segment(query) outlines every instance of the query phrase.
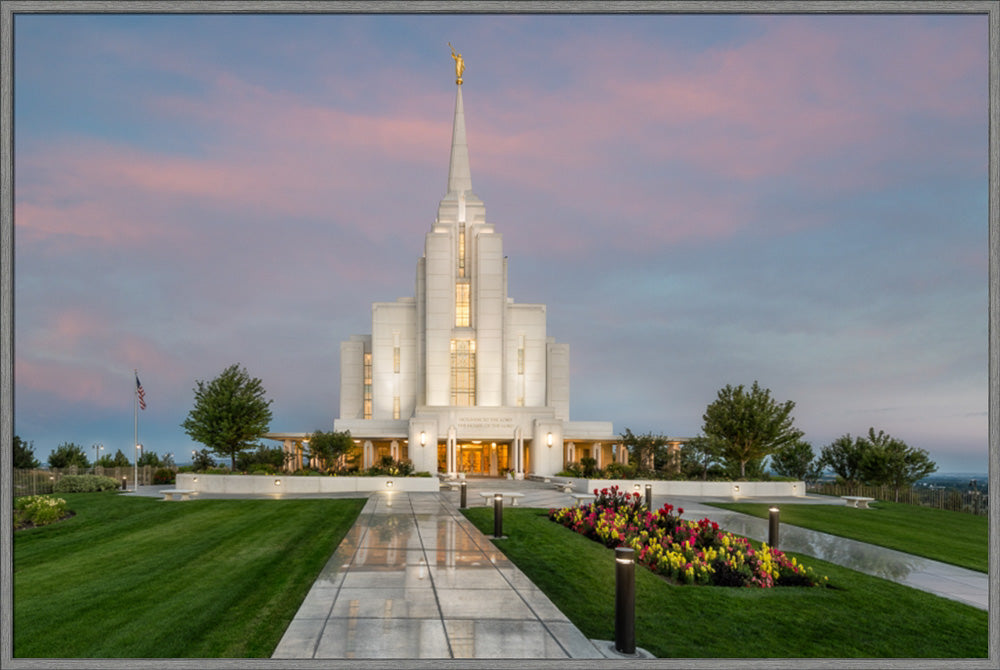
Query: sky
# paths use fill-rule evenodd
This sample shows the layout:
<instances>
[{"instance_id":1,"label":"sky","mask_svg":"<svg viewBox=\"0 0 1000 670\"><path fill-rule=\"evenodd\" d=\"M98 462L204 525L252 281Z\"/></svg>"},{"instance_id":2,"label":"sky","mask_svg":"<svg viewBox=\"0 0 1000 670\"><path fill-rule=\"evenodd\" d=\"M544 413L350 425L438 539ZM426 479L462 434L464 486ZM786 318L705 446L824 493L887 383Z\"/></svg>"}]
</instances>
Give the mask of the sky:
<instances>
[{"instance_id":1,"label":"sky","mask_svg":"<svg viewBox=\"0 0 1000 670\"><path fill-rule=\"evenodd\" d=\"M264 383L276 432L331 430L339 409L339 342L371 330L371 304L414 295L416 264L446 186L455 90L450 41L466 60L463 91L474 190L503 239L513 300L548 305L548 335L571 346L571 420L613 421L614 430L692 436L701 432L705 408L725 385L761 383L779 402L795 401L793 417L816 452L840 436L882 430L928 452L942 472L985 472L988 458L988 27L986 15L17 15L14 24L14 430L42 461L63 441L132 454L135 369L148 405L139 415L139 442L182 463L198 445L180 428L193 404L193 387L238 362Z\"/></svg>"}]
</instances>

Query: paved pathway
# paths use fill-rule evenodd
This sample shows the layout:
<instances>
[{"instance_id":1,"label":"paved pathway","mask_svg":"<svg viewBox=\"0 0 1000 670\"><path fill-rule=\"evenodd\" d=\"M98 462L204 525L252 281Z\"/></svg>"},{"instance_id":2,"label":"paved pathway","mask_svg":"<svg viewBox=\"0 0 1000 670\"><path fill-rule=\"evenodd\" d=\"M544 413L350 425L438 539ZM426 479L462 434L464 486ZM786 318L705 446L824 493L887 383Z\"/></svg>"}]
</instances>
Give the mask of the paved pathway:
<instances>
[{"instance_id":1,"label":"paved pathway","mask_svg":"<svg viewBox=\"0 0 1000 670\"><path fill-rule=\"evenodd\" d=\"M450 503L435 493L384 493L371 495L356 524L342 542L307 595L272 658L599 658L605 656L509 560Z\"/></svg>"}]
</instances>

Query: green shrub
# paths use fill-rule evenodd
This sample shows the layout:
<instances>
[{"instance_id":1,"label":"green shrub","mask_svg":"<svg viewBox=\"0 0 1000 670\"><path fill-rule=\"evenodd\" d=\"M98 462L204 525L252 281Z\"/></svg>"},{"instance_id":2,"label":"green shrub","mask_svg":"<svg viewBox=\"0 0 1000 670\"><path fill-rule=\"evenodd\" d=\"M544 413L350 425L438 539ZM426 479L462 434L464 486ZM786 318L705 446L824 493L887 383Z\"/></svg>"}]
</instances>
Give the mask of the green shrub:
<instances>
[{"instance_id":1,"label":"green shrub","mask_svg":"<svg viewBox=\"0 0 1000 670\"><path fill-rule=\"evenodd\" d=\"M42 526L56 522L67 514L66 501L60 498L53 498L47 495L36 495L16 498L14 502L14 528L22 527L27 525Z\"/></svg>"},{"instance_id":2,"label":"green shrub","mask_svg":"<svg viewBox=\"0 0 1000 670\"><path fill-rule=\"evenodd\" d=\"M412 474L414 470L412 462L407 459L397 460L387 455L381 458L378 464L361 473L361 476L408 476Z\"/></svg>"},{"instance_id":3,"label":"green shrub","mask_svg":"<svg viewBox=\"0 0 1000 670\"><path fill-rule=\"evenodd\" d=\"M412 476L419 477L424 477L428 478L433 476L431 473L427 471L421 471L413 474Z\"/></svg>"},{"instance_id":4,"label":"green shrub","mask_svg":"<svg viewBox=\"0 0 1000 670\"><path fill-rule=\"evenodd\" d=\"M67 475L60 478L56 483L54 487L55 492L73 493L84 492L113 491L119 489L119 483L115 478L96 475Z\"/></svg>"},{"instance_id":5,"label":"green shrub","mask_svg":"<svg viewBox=\"0 0 1000 670\"><path fill-rule=\"evenodd\" d=\"M637 470L636 466L632 465L626 465L616 462L608 464L603 470L602 478L607 479L632 479L636 478Z\"/></svg>"},{"instance_id":6,"label":"green shrub","mask_svg":"<svg viewBox=\"0 0 1000 670\"><path fill-rule=\"evenodd\" d=\"M152 481L154 485L167 484L174 484L176 480L175 472L171 469L167 468L160 468L155 471L153 475Z\"/></svg>"}]
</instances>

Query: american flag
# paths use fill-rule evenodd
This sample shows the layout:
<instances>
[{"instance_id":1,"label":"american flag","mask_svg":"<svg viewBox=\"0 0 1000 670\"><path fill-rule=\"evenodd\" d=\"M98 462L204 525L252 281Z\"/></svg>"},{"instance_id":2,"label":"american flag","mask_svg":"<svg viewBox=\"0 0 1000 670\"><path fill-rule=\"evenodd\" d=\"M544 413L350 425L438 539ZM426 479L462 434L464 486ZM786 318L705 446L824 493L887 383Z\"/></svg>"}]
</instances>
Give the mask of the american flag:
<instances>
[{"instance_id":1,"label":"american flag","mask_svg":"<svg viewBox=\"0 0 1000 670\"><path fill-rule=\"evenodd\" d=\"M140 409L144 410L146 409L146 405L144 397L145 393L136 373L136 391L139 405Z\"/></svg>"}]
</instances>

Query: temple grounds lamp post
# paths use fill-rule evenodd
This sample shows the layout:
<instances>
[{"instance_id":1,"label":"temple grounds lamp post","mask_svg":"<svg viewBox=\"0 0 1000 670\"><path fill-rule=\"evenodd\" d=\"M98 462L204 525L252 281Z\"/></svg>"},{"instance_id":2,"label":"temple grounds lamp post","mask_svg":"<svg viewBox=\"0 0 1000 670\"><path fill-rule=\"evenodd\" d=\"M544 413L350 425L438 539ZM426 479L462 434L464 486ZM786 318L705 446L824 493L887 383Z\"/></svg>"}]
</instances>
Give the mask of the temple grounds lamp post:
<instances>
[{"instance_id":1,"label":"temple grounds lamp post","mask_svg":"<svg viewBox=\"0 0 1000 670\"><path fill-rule=\"evenodd\" d=\"M647 509L652 512L652 488L651 484L645 484L645 498Z\"/></svg>"},{"instance_id":2,"label":"temple grounds lamp post","mask_svg":"<svg viewBox=\"0 0 1000 670\"><path fill-rule=\"evenodd\" d=\"M615 551L616 573L615 610L615 650L623 654L635 654L635 572L634 549L625 547L616 547Z\"/></svg>"},{"instance_id":3,"label":"temple grounds lamp post","mask_svg":"<svg viewBox=\"0 0 1000 670\"><path fill-rule=\"evenodd\" d=\"M96 475L96 468L98 464L99 456L99 452L104 449L104 445L95 444L91 446L95 451L94 468L94 472Z\"/></svg>"},{"instance_id":4,"label":"temple grounds lamp post","mask_svg":"<svg viewBox=\"0 0 1000 670\"><path fill-rule=\"evenodd\" d=\"M779 508L775 507L771 507L769 510L769 546L773 549L777 549L779 540Z\"/></svg>"},{"instance_id":5,"label":"temple grounds lamp post","mask_svg":"<svg viewBox=\"0 0 1000 670\"><path fill-rule=\"evenodd\" d=\"M467 505L467 482L463 480L460 484L460 508L465 509Z\"/></svg>"}]
</instances>

